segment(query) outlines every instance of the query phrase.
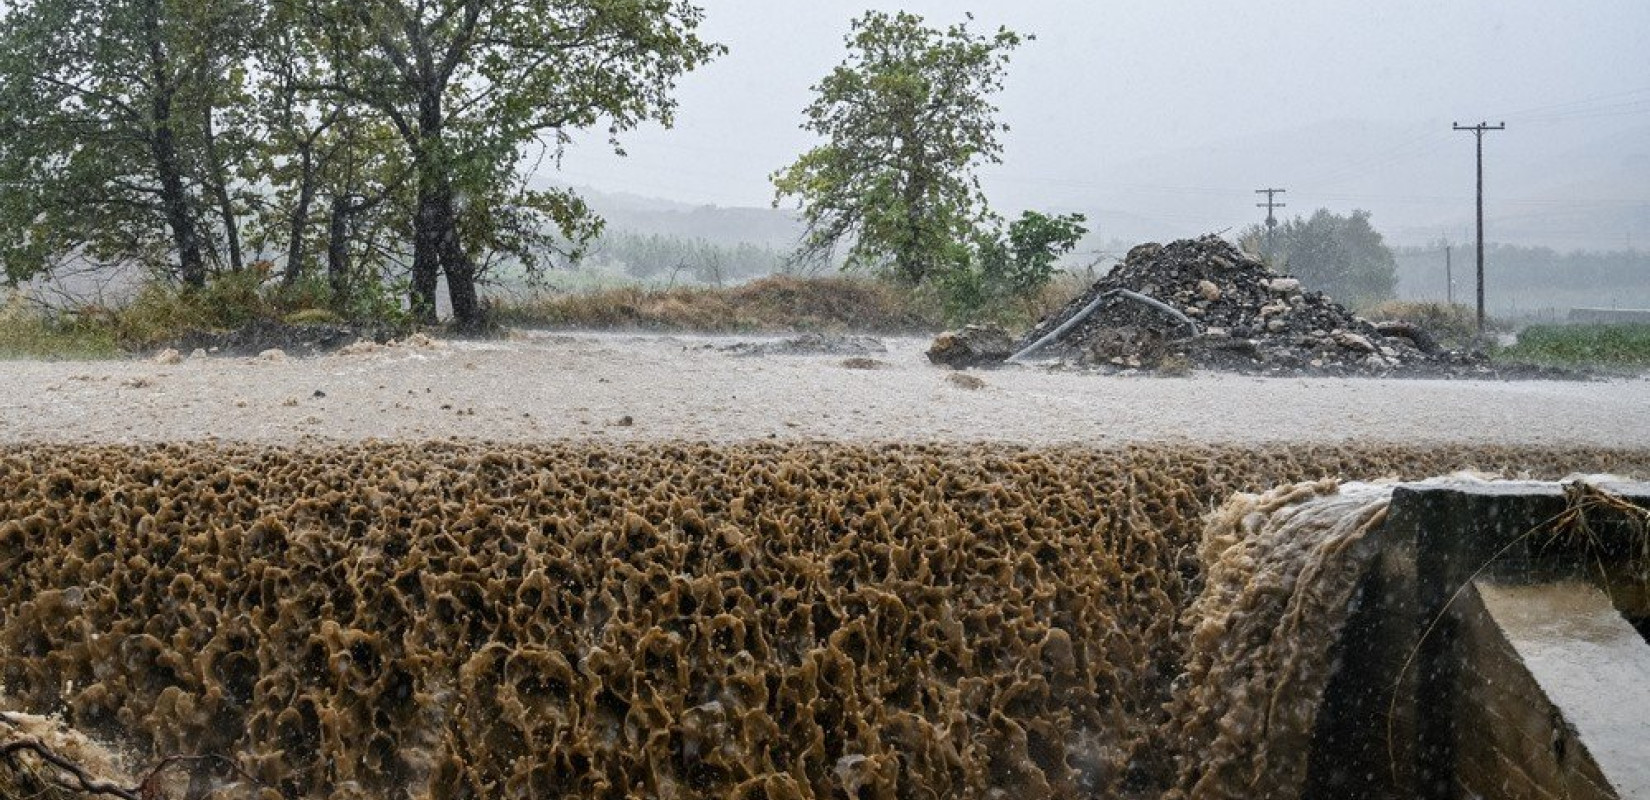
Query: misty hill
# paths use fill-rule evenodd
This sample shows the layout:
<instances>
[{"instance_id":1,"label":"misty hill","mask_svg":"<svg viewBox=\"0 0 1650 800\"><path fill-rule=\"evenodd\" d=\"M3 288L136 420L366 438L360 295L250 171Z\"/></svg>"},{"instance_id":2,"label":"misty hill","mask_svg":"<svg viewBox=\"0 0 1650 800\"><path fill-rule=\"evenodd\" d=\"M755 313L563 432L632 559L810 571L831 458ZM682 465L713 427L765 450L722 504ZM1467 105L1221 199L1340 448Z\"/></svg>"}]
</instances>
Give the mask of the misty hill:
<instances>
[{"instance_id":1,"label":"misty hill","mask_svg":"<svg viewBox=\"0 0 1650 800\"><path fill-rule=\"evenodd\" d=\"M656 235L686 239L700 239L713 244L728 245L750 244L782 251L794 249L803 232L803 225L791 211L784 209L696 205L626 193L604 192L593 187L573 187L606 220L609 231L643 235Z\"/></svg>"}]
</instances>

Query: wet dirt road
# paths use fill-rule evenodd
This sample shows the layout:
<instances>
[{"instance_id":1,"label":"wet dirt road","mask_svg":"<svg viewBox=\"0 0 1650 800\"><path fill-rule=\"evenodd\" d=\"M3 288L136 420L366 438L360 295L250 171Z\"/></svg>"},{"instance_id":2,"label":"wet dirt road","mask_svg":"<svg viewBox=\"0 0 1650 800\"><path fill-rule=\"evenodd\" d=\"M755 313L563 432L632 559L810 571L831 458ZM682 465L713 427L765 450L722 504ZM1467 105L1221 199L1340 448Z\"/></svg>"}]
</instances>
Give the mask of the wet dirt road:
<instances>
[{"instance_id":1,"label":"wet dirt road","mask_svg":"<svg viewBox=\"0 0 1650 800\"><path fill-rule=\"evenodd\" d=\"M1591 382L1535 382L1274 378L1203 374L1180 378L1108 376L1025 367L970 373L984 383L972 389L923 359L924 339L884 339L889 352L871 355L875 368L851 368L843 355L735 355L721 348L750 338L528 332L497 342L446 342L309 358L194 358L170 365L141 361L0 363L0 441L131 442L202 440L289 442L304 439L466 439L540 441L564 439L733 441L772 438L859 441L899 440L1111 445L1142 441L1470 443L1650 447L1650 379Z\"/></svg>"}]
</instances>

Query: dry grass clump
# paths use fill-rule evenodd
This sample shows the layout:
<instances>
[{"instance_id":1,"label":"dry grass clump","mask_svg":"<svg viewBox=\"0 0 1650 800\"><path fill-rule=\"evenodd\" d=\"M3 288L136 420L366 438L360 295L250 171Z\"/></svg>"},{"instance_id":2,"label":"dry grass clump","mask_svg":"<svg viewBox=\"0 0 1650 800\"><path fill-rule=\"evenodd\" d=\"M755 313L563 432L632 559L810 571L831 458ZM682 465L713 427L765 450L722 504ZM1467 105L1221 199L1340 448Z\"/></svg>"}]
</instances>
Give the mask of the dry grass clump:
<instances>
[{"instance_id":1,"label":"dry grass clump","mask_svg":"<svg viewBox=\"0 0 1650 800\"><path fill-rule=\"evenodd\" d=\"M1466 305L1435 302L1389 300L1363 310L1362 315L1373 321L1407 322L1418 326L1446 346L1457 347L1470 343L1478 336L1474 309Z\"/></svg>"},{"instance_id":2,"label":"dry grass clump","mask_svg":"<svg viewBox=\"0 0 1650 800\"><path fill-rule=\"evenodd\" d=\"M1158 726L1185 654L1179 616L1201 581L1195 552L1203 514L1227 494L1320 476L1417 476L1467 467L1558 475L1577 470L1646 474L1650 453L1531 450L1139 447L1111 450L902 445L640 446L367 444L341 448L11 446L0 451L0 685L31 712L60 713L80 729L151 755L229 754L251 777L289 796L887 798L1108 796L1148 772L1129 759Z\"/></svg>"},{"instance_id":3,"label":"dry grass clump","mask_svg":"<svg viewBox=\"0 0 1650 800\"><path fill-rule=\"evenodd\" d=\"M582 329L629 329L708 332L815 331L928 332L942 325L936 312L914 297L882 282L842 277L814 278L771 276L730 288L684 287L657 290L629 287L574 294L557 294L506 302L495 308L499 322L511 325Z\"/></svg>"},{"instance_id":4,"label":"dry grass clump","mask_svg":"<svg viewBox=\"0 0 1650 800\"><path fill-rule=\"evenodd\" d=\"M0 303L0 359L25 358L107 358L119 353L115 335L108 329L71 315L50 315L19 293L12 293Z\"/></svg>"}]
</instances>

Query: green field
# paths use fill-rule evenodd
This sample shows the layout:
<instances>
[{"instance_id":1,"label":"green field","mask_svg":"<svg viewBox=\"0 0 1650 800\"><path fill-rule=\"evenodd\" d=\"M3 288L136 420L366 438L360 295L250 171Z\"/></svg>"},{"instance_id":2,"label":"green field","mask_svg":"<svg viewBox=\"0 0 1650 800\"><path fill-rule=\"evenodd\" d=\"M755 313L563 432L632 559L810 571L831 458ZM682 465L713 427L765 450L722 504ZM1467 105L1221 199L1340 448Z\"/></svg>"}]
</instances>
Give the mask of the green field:
<instances>
[{"instance_id":1,"label":"green field","mask_svg":"<svg viewBox=\"0 0 1650 800\"><path fill-rule=\"evenodd\" d=\"M1582 326L1533 326L1520 333L1517 343L1498 352L1496 358L1503 361L1559 366L1589 366L1632 369L1650 367L1650 325L1637 324Z\"/></svg>"}]
</instances>

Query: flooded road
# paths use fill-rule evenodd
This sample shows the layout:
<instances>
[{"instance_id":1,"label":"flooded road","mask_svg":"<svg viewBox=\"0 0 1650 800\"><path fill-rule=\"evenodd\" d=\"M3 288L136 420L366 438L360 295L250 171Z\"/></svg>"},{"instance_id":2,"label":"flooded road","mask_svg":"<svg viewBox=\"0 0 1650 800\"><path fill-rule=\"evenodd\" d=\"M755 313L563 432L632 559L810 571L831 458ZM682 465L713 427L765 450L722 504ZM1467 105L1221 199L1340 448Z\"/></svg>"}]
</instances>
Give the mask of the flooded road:
<instances>
[{"instance_id":1,"label":"flooded road","mask_svg":"<svg viewBox=\"0 0 1650 800\"><path fill-rule=\"evenodd\" d=\"M216 438L228 441L287 442L313 437L339 440L448 438L512 441L591 440L605 441L898 440L1112 445L1148 441L1243 443L1425 442L1636 447L1650 446L1650 379L1591 382L1447 381L1255 377L1201 373L1182 378L1058 372L1035 366L967 373L984 383L977 387L925 362L926 339L884 339L888 351L850 360L846 355L739 355L725 349L753 338L526 332L498 342L440 342L310 358L189 358L170 366L149 361L9 362L0 392L0 441L172 441Z\"/></svg>"}]
</instances>

